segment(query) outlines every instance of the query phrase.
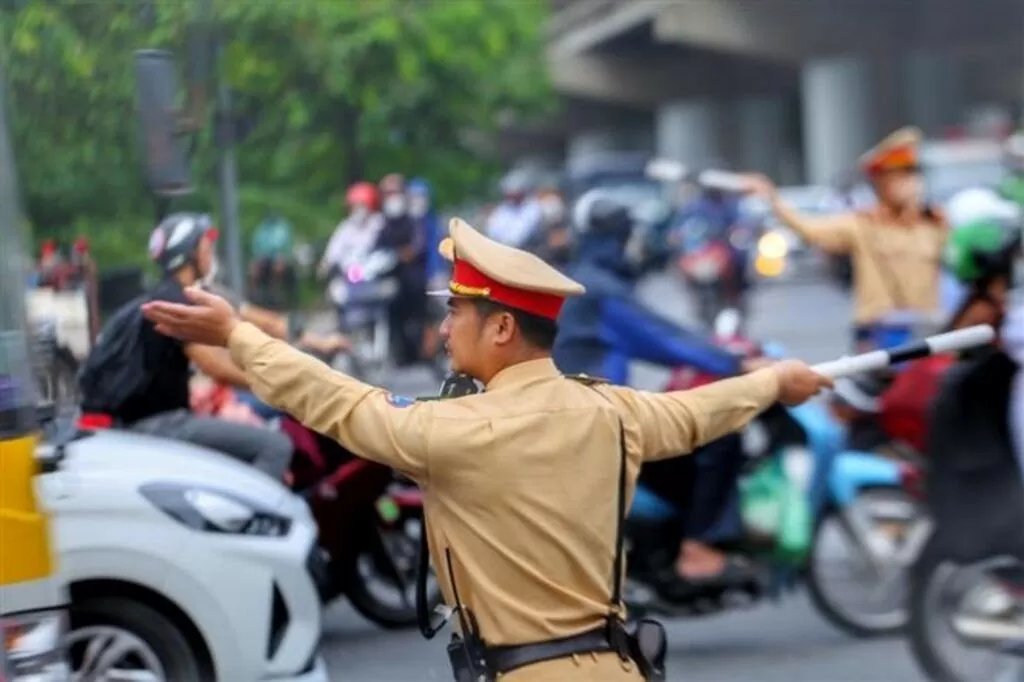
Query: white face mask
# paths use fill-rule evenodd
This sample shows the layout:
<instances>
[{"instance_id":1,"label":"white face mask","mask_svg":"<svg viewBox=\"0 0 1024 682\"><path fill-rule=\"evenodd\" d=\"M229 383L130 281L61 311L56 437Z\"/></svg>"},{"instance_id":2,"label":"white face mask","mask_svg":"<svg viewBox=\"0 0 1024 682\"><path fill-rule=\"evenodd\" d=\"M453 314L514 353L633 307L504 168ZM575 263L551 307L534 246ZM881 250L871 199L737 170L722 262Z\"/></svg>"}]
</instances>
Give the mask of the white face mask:
<instances>
[{"instance_id":1,"label":"white face mask","mask_svg":"<svg viewBox=\"0 0 1024 682\"><path fill-rule=\"evenodd\" d=\"M351 210L350 217L356 221L361 222L365 220L369 214L369 209L365 205L355 204Z\"/></svg>"},{"instance_id":2,"label":"white face mask","mask_svg":"<svg viewBox=\"0 0 1024 682\"><path fill-rule=\"evenodd\" d=\"M540 207L545 220L550 222L554 222L562 220L565 214L565 208L563 202L557 197L547 197L540 202Z\"/></svg>"},{"instance_id":3,"label":"white face mask","mask_svg":"<svg viewBox=\"0 0 1024 682\"><path fill-rule=\"evenodd\" d=\"M389 217L397 217L403 215L406 211L406 200L404 196L400 195L391 195L384 200L383 205L383 212Z\"/></svg>"},{"instance_id":4,"label":"white face mask","mask_svg":"<svg viewBox=\"0 0 1024 682\"><path fill-rule=\"evenodd\" d=\"M429 208L429 202L425 197L419 196L413 196L409 202L409 212L413 217L420 218L426 214Z\"/></svg>"}]
</instances>

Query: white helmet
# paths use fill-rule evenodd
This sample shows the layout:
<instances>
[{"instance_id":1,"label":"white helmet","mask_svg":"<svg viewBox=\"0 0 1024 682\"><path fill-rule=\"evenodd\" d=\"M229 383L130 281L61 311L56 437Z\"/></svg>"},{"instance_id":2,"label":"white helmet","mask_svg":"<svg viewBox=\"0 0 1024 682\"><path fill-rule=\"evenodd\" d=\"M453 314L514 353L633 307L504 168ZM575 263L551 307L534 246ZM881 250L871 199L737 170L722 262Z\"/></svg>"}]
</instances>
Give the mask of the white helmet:
<instances>
[{"instance_id":1,"label":"white helmet","mask_svg":"<svg viewBox=\"0 0 1024 682\"><path fill-rule=\"evenodd\" d=\"M995 220L1001 222L1011 222L1019 220L1020 214L1020 207L1015 203L1002 198L996 191L986 188L972 188L960 191L949 200L946 207L947 217L949 222L953 229L980 220Z\"/></svg>"},{"instance_id":2,"label":"white helmet","mask_svg":"<svg viewBox=\"0 0 1024 682\"><path fill-rule=\"evenodd\" d=\"M574 204L572 214L572 226L576 233L582 236L592 233L621 233L628 234L632 226L633 221L629 208L613 197L611 193L601 188L595 188L584 193Z\"/></svg>"},{"instance_id":3,"label":"white helmet","mask_svg":"<svg viewBox=\"0 0 1024 682\"><path fill-rule=\"evenodd\" d=\"M1024 171L1024 132L1018 132L1007 139L1003 145L1003 156L1004 164L1013 171L1018 172Z\"/></svg>"}]
</instances>

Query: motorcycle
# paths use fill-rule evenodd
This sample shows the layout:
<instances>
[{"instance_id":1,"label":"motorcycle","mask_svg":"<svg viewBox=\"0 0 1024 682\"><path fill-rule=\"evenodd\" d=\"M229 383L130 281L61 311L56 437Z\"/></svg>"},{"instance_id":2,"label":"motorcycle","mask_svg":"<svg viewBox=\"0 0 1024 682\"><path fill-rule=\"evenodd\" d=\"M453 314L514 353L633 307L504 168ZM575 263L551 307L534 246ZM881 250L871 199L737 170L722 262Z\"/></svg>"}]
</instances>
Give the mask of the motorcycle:
<instances>
[{"instance_id":1,"label":"motorcycle","mask_svg":"<svg viewBox=\"0 0 1024 682\"><path fill-rule=\"evenodd\" d=\"M730 237L718 238L710 234L710 228L700 221L690 220L680 226L680 251L677 261L678 270L696 298L698 319L706 326L711 327L717 315L724 310L730 308L743 310L743 303L740 282L742 273L738 273ZM737 239L743 238L737 233Z\"/></svg>"},{"instance_id":2,"label":"motorcycle","mask_svg":"<svg viewBox=\"0 0 1024 682\"><path fill-rule=\"evenodd\" d=\"M928 467L913 481L908 481L908 488L927 502L934 528L913 570L910 604L909 641L912 655L927 679L937 682L1017 681L1024 678L1024 622L1020 615L1024 600L1024 487L1010 437L1007 415L1012 383L1019 367L1001 351L994 351L952 369L933 406Z\"/></svg>"},{"instance_id":3,"label":"motorcycle","mask_svg":"<svg viewBox=\"0 0 1024 682\"><path fill-rule=\"evenodd\" d=\"M741 496L752 496L759 485L759 469L779 466L794 486L796 498L782 501L780 505L806 509L806 518L795 523L807 525L804 541L810 546L780 553L779 522L744 513L746 537L739 550L761 570L760 583L700 596L683 604L661 599L649 577L660 571L671 570L675 547L669 552L655 548L662 558L631 555L632 576L626 599L632 609L671 617L715 612L782 594L806 581L816 607L829 622L850 634L862 636L889 634L902 628L906 619L901 603L886 613L864 615L842 604L824 559L841 549L841 565L877 567L893 548L881 537L887 525L894 525L901 531L916 518L901 486L904 474L900 464L870 452L843 452L846 431L823 401L815 401L790 409L776 404L745 430L742 445L747 461L740 483ZM637 489L627 526L637 537L650 536L650 527L668 528L666 536L675 538L681 511L640 484ZM715 321L716 338L722 345L749 356L780 354L770 343L761 346L739 336L740 318L736 311L726 310ZM675 371L666 390L688 389L715 380L688 367ZM778 502L757 505L770 517L780 514ZM875 571L876 581L892 581L892 572ZM652 545L648 541L633 548L648 553ZM747 510L756 506L745 502Z\"/></svg>"},{"instance_id":4,"label":"motorcycle","mask_svg":"<svg viewBox=\"0 0 1024 682\"><path fill-rule=\"evenodd\" d=\"M414 592L419 535L423 532L423 503L421 493L414 485L397 480L390 468L355 456L336 442L307 428L288 415L281 415L275 426L290 437L295 447L288 483L293 490L307 501L319 527L322 552L315 570L322 600L326 604L345 594L357 612L378 625L388 629L406 628L416 623ZM196 397L193 403L203 405L204 412L225 418L248 419L235 400L233 392L225 386L213 386L209 395ZM432 583L427 595L431 608L442 600L437 583Z\"/></svg>"},{"instance_id":5,"label":"motorcycle","mask_svg":"<svg viewBox=\"0 0 1024 682\"><path fill-rule=\"evenodd\" d=\"M328 286L328 298L338 309L341 329L352 339L352 349L345 359L349 366L345 368L346 373L374 385L380 385L392 363L392 347L396 330L391 329L388 311L400 288L396 271L399 265L398 255L394 250L378 249L368 253L350 256L335 271Z\"/></svg>"}]
</instances>

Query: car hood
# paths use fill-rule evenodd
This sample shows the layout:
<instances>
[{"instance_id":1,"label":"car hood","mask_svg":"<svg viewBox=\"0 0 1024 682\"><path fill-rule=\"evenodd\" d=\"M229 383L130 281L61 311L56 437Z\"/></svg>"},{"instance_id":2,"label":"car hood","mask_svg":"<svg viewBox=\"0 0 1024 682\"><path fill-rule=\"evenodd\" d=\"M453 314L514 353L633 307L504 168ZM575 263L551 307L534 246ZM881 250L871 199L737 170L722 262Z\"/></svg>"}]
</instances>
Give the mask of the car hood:
<instances>
[{"instance_id":1,"label":"car hood","mask_svg":"<svg viewBox=\"0 0 1024 682\"><path fill-rule=\"evenodd\" d=\"M134 433L115 431L100 431L74 440L65 447L65 459L60 463L58 474L73 479L75 488L82 492L88 491L91 481L98 490L107 489L115 482L134 487L153 482L191 484L222 489L274 509L292 509L295 497L284 485L250 466L217 452L188 443Z\"/></svg>"}]
</instances>

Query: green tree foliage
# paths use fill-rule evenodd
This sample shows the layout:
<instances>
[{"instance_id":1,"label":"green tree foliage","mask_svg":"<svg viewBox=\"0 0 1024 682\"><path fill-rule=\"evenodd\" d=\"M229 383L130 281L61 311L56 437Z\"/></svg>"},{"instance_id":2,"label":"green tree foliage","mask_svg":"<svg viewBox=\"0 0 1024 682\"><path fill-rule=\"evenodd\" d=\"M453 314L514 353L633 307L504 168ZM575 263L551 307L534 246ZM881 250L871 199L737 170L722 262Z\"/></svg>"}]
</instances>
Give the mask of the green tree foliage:
<instances>
[{"instance_id":1,"label":"green tree foliage","mask_svg":"<svg viewBox=\"0 0 1024 682\"><path fill-rule=\"evenodd\" d=\"M493 157L466 142L468 131L492 132L505 114L527 117L544 113L549 103L541 30L547 10L546 0L207 0L225 43L223 63L235 91L235 106L255 126L238 151L243 226L251 230L268 209L284 214L308 237L324 237L338 220L345 186L357 178L375 180L391 170L426 177L434 184L440 203L456 201L487 187L497 169ZM9 48L0 53L9 80L16 152L27 213L38 239L84 232L99 246L103 259L140 259L155 208L143 184L134 108L134 49L161 47L173 50L180 62L205 8L195 0L0 0L0 41ZM197 195L175 203L174 207L216 209L216 155L209 124L197 139L193 168Z\"/></svg>"}]
</instances>

